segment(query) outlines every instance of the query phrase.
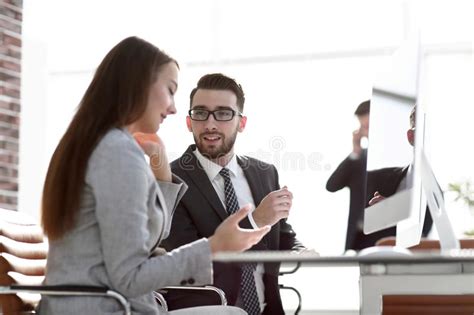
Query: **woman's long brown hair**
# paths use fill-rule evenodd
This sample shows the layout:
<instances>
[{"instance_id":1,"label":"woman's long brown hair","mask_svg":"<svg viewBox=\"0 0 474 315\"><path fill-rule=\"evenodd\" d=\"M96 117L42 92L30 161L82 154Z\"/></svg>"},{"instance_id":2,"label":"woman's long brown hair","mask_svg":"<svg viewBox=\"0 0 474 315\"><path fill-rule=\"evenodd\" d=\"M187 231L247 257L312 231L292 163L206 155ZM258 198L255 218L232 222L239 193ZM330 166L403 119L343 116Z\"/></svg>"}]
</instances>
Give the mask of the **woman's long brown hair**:
<instances>
[{"instance_id":1,"label":"woman's long brown hair","mask_svg":"<svg viewBox=\"0 0 474 315\"><path fill-rule=\"evenodd\" d=\"M45 233L50 240L59 239L74 226L75 218L80 206L81 195L84 185L88 161L94 149L103 136L112 128L126 126L140 118L145 113L150 86L157 78L161 66L175 61L153 45L137 37L129 37L117 44L105 57L97 69L95 74L80 103L77 111L66 132L60 141L51 159L45 181L42 202L42 225Z\"/></svg>"}]
</instances>

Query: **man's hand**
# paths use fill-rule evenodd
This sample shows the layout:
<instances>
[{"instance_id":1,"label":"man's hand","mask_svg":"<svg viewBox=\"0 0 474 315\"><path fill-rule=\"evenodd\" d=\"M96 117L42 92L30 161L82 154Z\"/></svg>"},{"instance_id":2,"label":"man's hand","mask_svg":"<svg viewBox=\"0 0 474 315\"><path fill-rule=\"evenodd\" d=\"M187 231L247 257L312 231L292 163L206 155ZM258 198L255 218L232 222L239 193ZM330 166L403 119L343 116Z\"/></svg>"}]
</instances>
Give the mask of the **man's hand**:
<instances>
[{"instance_id":1,"label":"man's hand","mask_svg":"<svg viewBox=\"0 0 474 315\"><path fill-rule=\"evenodd\" d=\"M261 227L267 225L272 226L280 220L289 216L289 212L291 208L293 196L285 185L282 189L271 192L266 196L263 199L259 205L252 214L252 216L257 226Z\"/></svg>"},{"instance_id":2,"label":"man's hand","mask_svg":"<svg viewBox=\"0 0 474 315\"><path fill-rule=\"evenodd\" d=\"M374 197L369 201L369 205L371 206L385 199L387 197L382 196L378 191L374 193Z\"/></svg>"},{"instance_id":3,"label":"man's hand","mask_svg":"<svg viewBox=\"0 0 474 315\"><path fill-rule=\"evenodd\" d=\"M250 210L250 206L247 205L240 209L238 211L231 215L218 226L214 234L209 239L212 254L224 251L236 251L240 252L248 249L259 242L263 237L266 234L270 231L271 227L269 226L265 226L258 229L243 229L239 227L239 222L247 216Z\"/></svg>"},{"instance_id":4,"label":"man's hand","mask_svg":"<svg viewBox=\"0 0 474 315\"><path fill-rule=\"evenodd\" d=\"M156 179L162 181L171 182L172 178L171 171L166 152L165 146L163 142L158 136L157 134L135 133L134 132L133 136L145 153L150 159L150 165Z\"/></svg>"}]
</instances>

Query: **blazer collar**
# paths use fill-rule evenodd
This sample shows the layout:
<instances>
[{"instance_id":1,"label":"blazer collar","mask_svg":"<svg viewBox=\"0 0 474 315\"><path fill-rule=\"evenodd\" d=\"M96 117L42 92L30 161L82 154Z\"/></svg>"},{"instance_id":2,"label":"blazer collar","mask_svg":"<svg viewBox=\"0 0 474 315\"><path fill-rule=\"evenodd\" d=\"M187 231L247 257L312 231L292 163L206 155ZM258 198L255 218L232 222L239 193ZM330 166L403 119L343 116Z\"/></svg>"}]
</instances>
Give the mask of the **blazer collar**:
<instances>
[{"instance_id":1,"label":"blazer collar","mask_svg":"<svg viewBox=\"0 0 474 315\"><path fill-rule=\"evenodd\" d=\"M202 166L193 152L197 147L194 145L190 145L179 161L179 165L180 169L188 174L193 183L208 202L219 217L224 221L228 216L228 214L214 189L214 188ZM241 157L237 156L237 162L241 167L248 182L256 207L260 203L264 196L262 189L262 185L260 180L261 174L258 174L258 165L257 166L251 164L249 159L245 157ZM244 218L239 225L243 228L247 228L251 229L252 227L248 218ZM265 241L262 241L252 247L252 249L266 249ZM268 236L267 234L264 239L265 240Z\"/></svg>"},{"instance_id":2,"label":"blazer collar","mask_svg":"<svg viewBox=\"0 0 474 315\"><path fill-rule=\"evenodd\" d=\"M179 161L180 167L183 171L187 173L194 184L201 193L207 200L218 215L223 220L229 216L213 187L206 172L194 153L196 146L194 145L190 145ZM236 160L238 164L242 169L249 185L255 205L258 206L261 201L265 196L264 192L262 189L261 174L258 170L258 165L253 165L250 160L250 159L244 156L236 156Z\"/></svg>"},{"instance_id":3,"label":"blazer collar","mask_svg":"<svg viewBox=\"0 0 474 315\"><path fill-rule=\"evenodd\" d=\"M223 167L219 165L208 159L201 154L198 149L194 149L193 153L197 158L198 162L203 168L203 169L208 176L211 180L211 181L214 180L219 173L222 169ZM239 166L237 162L236 156L234 153L234 155L227 165L225 166L234 176L238 174L239 172L238 168Z\"/></svg>"},{"instance_id":4,"label":"blazer collar","mask_svg":"<svg viewBox=\"0 0 474 315\"><path fill-rule=\"evenodd\" d=\"M190 145L179 161L179 166L182 170L188 174L190 178L194 185L208 201L214 210L223 221L228 217L228 215L223 205L214 189L210 180L203 167L195 156L194 151L197 147L194 145Z\"/></svg>"}]
</instances>

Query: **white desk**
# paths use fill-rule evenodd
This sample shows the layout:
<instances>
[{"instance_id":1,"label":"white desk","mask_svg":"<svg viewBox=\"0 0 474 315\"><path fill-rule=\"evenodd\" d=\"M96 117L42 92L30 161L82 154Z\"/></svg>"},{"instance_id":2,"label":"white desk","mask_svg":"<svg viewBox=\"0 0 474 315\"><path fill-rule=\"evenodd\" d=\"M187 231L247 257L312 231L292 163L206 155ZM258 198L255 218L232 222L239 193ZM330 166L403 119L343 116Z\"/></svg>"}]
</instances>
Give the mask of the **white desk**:
<instances>
[{"instance_id":1,"label":"white desk","mask_svg":"<svg viewBox=\"0 0 474 315\"><path fill-rule=\"evenodd\" d=\"M382 307L382 296L389 294L474 294L474 250L461 250L448 253L430 252L417 252L410 256L385 257L367 256L318 256L312 253L300 253L281 251L251 251L243 253L220 253L215 255L214 261L232 263L255 262L300 263L304 266L359 266L360 272L360 314L380 314Z\"/></svg>"}]
</instances>

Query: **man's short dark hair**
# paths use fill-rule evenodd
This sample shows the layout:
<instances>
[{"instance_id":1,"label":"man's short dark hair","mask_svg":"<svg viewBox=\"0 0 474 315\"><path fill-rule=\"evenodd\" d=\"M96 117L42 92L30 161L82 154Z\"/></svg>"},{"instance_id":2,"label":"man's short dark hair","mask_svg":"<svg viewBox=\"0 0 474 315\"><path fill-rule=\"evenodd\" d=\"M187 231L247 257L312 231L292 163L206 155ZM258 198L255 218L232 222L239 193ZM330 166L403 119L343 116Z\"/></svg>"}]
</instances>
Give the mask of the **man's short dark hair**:
<instances>
[{"instance_id":1,"label":"man's short dark hair","mask_svg":"<svg viewBox=\"0 0 474 315\"><path fill-rule=\"evenodd\" d=\"M236 95L237 99L237 105L240 111L243 112L244 104L245 100L245 96L241 85L237 83L235 79L231 78L220 73L214 73L205 75L199 79L196 87L191 91L190 98L190 105L192 105L192 101L194 96L198 89L223 90L228 90L232 92Z\"/></svg>"},{"instance_id":2,"label":"man's short dark hair","mask_svg":"<svg viewBox=\"0 0 474 315\"><path fill-rule=\"evenodd\" d=\"M358 116L362 116L370 113L370 100L366 100L360 104L359 105L354 113L354 115Z\"/></svg>"}]
</instances>

